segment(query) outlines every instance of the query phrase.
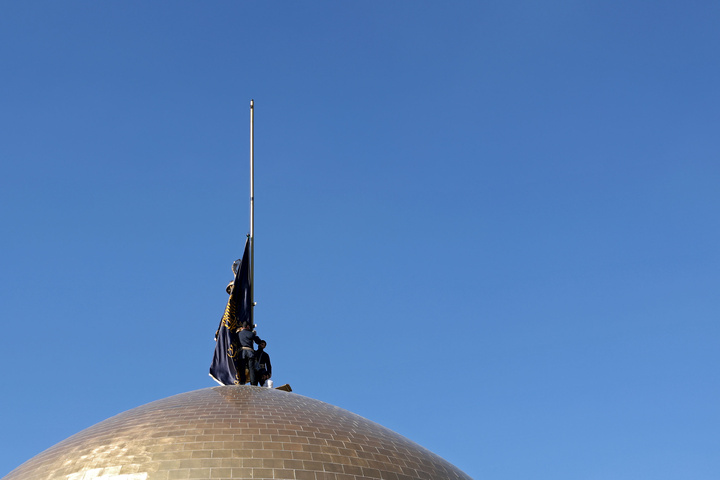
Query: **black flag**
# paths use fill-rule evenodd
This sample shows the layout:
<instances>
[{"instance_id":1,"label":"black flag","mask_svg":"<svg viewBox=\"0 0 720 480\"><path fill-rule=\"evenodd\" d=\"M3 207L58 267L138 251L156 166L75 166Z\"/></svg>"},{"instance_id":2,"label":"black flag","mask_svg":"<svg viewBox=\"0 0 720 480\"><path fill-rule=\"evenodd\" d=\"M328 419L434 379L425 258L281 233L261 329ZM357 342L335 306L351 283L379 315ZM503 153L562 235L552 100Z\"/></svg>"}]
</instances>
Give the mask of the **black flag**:
<instances>
[{"instance_id":1,"label":"black flag","mask_svg":"<svg viewBox=\"0 0 720 480\"><path fill-rule=\"evenodd\" d=\"M216 346L209 373L212 378L222 385L231 385L240 383L235 361L240 352L240 347L236 330L243 322L251 322L249 252L249 239L247 239L242 259L237 269L233 286L216 335Z\"/></svg>"}]
</instances>

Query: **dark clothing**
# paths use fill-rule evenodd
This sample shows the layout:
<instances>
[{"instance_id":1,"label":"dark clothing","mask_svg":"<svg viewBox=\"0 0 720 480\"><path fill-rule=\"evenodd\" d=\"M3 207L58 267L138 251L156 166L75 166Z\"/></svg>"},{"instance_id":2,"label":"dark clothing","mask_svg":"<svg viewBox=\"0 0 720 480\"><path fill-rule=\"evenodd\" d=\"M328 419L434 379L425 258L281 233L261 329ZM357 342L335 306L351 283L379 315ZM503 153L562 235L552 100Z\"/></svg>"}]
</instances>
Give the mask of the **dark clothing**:
<instances>
[{"instance_id":1,"label":"dark clothing","mask_svg":"<svg viewBox=\"0 0 720 480\"><path fill-rule=\"evenodd\" d=\"M256 368L257 368L254 356L254 351L250 349L243 348L241 351L241 367L242 377L246 376L245 375L245 369L247 368L250 384L254 386L258 386L258 381L256 373Z\"/></svg>"},{"instance_id":2,"label":"dark clothing","mask_svg":"<svg viewBox=\"0 0 720 480\"><path fill-rule=\"evenodd\" d=\"M241 347L246 347L253 348L253 342L258 345L263 341L256 335L256 333L250 330L243 329L238 332L239 342Z\"/></svg>"},{"instance_id":3,"label":"dark clothing","mask_svg":"<svg viewBox=\"0 0 720 480\"><path fill-rule=\"evenodd\" d=\"M253 342L259 345L262 341L256 334L256 333L250 330L242 329L238 334L239 343L241 348L239 357L240 363L238 371L241 378L241 384L244 384L248 379L245 378L245 370L247 368L250 384L254 386L258 386L258 379L256 373L257 366L255 359L255 352L253 348Z\"/></svg>"},{"instance_id":4,"label":"dark clothing","mask_svg":"<svg viewBox=\"0 0 720 480\"><path fill-rule=\"evenodd\" d=\"M272 374L272 368L269 355L262 349L258 349L256 353L257 373L257 377L261 381L266 374L269 378Z\"/></svg>"}]
</instances>

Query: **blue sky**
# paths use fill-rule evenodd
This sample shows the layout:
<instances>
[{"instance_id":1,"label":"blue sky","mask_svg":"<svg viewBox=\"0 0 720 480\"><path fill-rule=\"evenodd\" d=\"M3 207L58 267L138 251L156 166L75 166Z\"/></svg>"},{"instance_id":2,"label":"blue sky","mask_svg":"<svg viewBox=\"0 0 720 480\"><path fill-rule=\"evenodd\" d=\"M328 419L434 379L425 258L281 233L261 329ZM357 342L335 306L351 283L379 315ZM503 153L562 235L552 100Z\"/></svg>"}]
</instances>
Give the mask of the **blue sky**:
<instances>
[{"instance_id":1,"label":"blue sky","mask_svg":"<svg viewBox=\"0 0 720 480\"><path fill-rule=\"evenodd\" d=\"M0 476L62 439L115 414L170 395L216 385L207 374L233 259L240 257L248 227L249 100L256 100L256 322L273 360L276 383L290 383L296 392L345 408L397 431L450 461L476 479L717 479L720 472L719 304L720 110L720 6L715 2L521 2L185 2L26 2L4 3L0 17L0 222L0 294L4 331L0 339L2 398Z\"/></svg>"}]
</instances>

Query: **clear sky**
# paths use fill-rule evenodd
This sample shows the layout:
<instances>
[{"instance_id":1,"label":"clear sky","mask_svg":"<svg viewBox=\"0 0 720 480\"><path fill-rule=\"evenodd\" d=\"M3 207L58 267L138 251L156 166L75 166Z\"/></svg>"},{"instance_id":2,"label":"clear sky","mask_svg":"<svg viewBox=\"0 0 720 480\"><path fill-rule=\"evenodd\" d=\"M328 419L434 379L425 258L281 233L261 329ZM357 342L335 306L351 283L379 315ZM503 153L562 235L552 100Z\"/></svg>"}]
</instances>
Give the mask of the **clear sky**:
<instances>
[{"instance_id":1,"label":"clear sky","mask_svg":"<svg viewBox=\"0 0 720 480\"><path fill-rule=\"evenodd\" d=\"M720 295L720 133L720 3L709 1L418 1L358 2L36 1L4 2L0 14L0 296L3 333L0 337L0 475L70 435L118 413L167 396L216 385L207 374L232 262L241 255L248 224L249 101L255 99L256 203L256 323L272 357L276 384L290 382L295 392L342 407L388 427L447 459L476 479L714 479L720 477Z\"/></svg>"}]
</instances>

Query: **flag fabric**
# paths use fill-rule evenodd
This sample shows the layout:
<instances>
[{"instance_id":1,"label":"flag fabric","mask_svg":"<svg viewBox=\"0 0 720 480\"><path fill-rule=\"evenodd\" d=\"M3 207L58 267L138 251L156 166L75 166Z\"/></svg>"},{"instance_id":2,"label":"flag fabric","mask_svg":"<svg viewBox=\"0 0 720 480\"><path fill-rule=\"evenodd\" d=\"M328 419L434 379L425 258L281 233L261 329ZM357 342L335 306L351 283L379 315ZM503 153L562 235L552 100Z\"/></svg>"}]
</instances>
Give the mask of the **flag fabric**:
<instances>
[{"instance_id":1,"label":"flag fabric","mask_svg":"<svg viewBox=\"0 0 720 480\"><path fill-rule=\"evenodd\" d=\"M216 344L214 354L209 373L212 378L222 385L240 384L240 376L236 367L236 359L239 361L240 347L236 330L245 322L251 322L249 252L249 246L250 238L246 242L242 259L237 270L233 286L226 307L216 334Z\"/></svg>"}]
</instances>

